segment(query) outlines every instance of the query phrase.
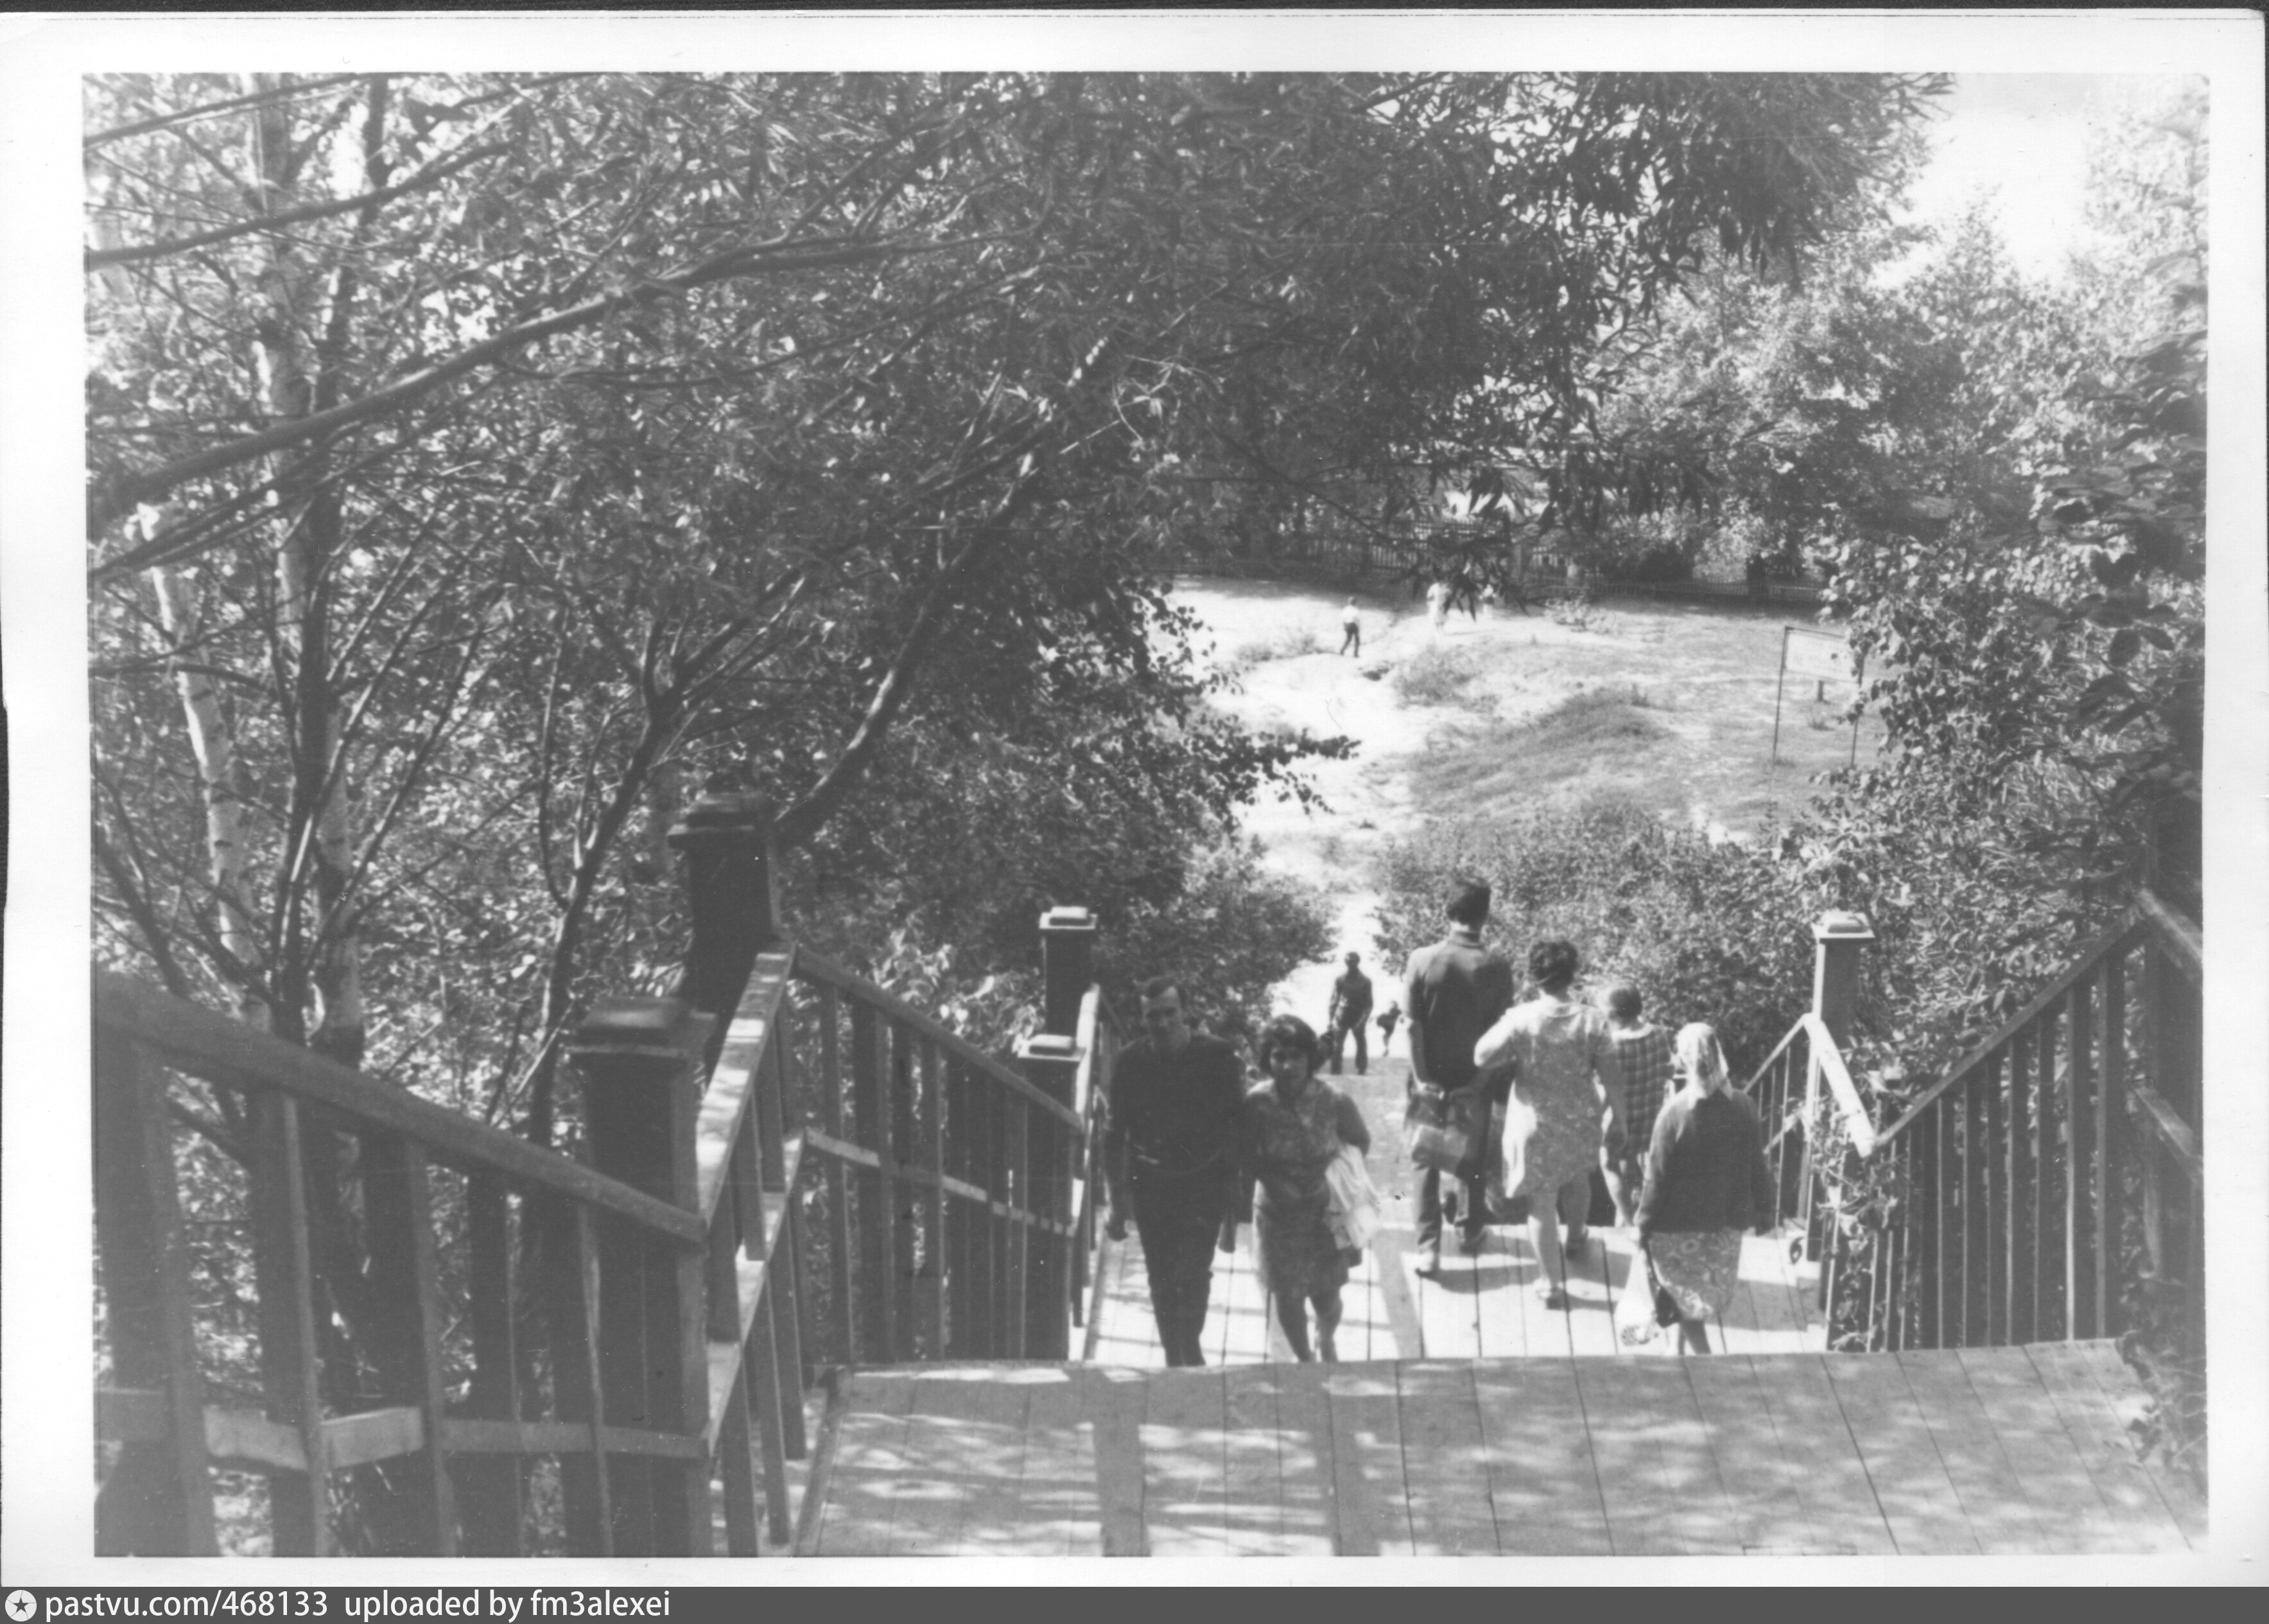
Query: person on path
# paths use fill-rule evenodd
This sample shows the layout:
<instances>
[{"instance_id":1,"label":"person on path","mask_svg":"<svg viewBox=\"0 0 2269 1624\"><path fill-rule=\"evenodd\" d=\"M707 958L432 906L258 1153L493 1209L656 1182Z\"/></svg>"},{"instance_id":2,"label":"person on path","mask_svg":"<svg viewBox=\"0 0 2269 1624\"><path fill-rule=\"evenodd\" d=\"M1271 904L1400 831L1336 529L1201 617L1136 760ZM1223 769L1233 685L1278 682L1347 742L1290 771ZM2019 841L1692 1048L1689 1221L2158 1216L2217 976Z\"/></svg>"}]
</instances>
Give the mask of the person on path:
<instances>
[{"instance_id":1,"label":"person on path","mask_svg":"<svg viewBox=\"0 0 2269 1624\"><path fill-rule=\"evenodd\" d=\"M1443 940L1413 953L1408 963L1401 1002L1408 1030L1411 1077L1406 1110L1412 1111L1467 1112L1485 1125L1488 1118L1485 1101L1456 1097L1474 1090L1479 1079L1474 1045L1511 1003L1513 971L1506 958L1483 944L1480 934L1488 919L1492 892L1486 882L1470 879L1457 882L1445 907L1451 928ZM1438 1270L1443 1213L1440 1169L1421 1169L1416 1233L1421 1273ZM1465 1188L1459 1229L1467 1251L1478 1251L1486 1223L1482 1189L1486 1134L1476 1132L1471 1156L1456 1171Z\"/></svg>"},{"instance_id":2,"label":"person on path","mask_svg":"<svg viewBox=\"0 0 2269 1624\"><path fill-rule=\"evenodd\" d=\"M1679 1317L1681 1351L1710 1353L1705 1318L1722 1310L1738 1285L1743 1231L1770 1232L1775 1220L1775 1192L1755 1111L1747 1097L1728 1089L1726 1061L1713 1028L1697 1022L1679 1029L1673 1046L1681 1086L1663 1107L1654 1124L1637 1217L1638 1245L1658 1288L1667 1295Z\"/></svg>"},{"instance_id":3,"label":"person on path","mask_svg":"<svg viewBox=\"0 0 2269 1624\"><path fill-rule=\"evenodd\" d=\"M1345 956L1346 971L1333 984L1328 1010L1329 1070L1334 1075L1341 1074L1347 1037L1353 1036L1356 1074L1367 1074L1367 1042L1366 1025L1373 1003L1372 982L1360 971L1360 955L1351 952Z\"/></svg>"},{"instance_id":4,"label":"person on path","mask_svg":"<svg viewBox=\"0 0 2269 1624\"><path fill-rule=\"evenodd\" d=\"M1504 1013L1475 1044L1473 1059L1482 1069L1511 1067L1512 1085L1503 1141L1504 1197L1527 1199L1531 1242L1543 1271L1535 1288L1548 1308L1566 1306L1565 1267L1559 1220L1568 1221L1568 1248L1580 1254L1589 1240L1584 1227L1591 1197L1591 1174L1602 1148L1601 1105L1605 1104L1609 1149L1621 1148L1623 1108L1621 1067L1604 1013L1568 995L1580 963L1576 948L1563 940L1534 943L1527 963L1539 996Z\"/></svg>"},{"instance_id":5,"label":"person on path","mask_svg":"<svg viewBox=\"0 0 2269 1624\"><path fill-rule=\"evenodd\" d=\"M1139 1233L1156 1321L1168 1366L1198 1366L1210 1293L1213 1249L1236 1200L1245 1082L1237 1052L1228 1043L1190 1030L1182 988L1170 978L1157 978L1141 989L1143 1039L1120 1052L1112 1074L1104 1148L1110 1204L1105 1232L1114 1240L1124 1240L1130 1214Z\"/></svg>"},{"instance_id":6,"label":"person on path","mask_svg":"<svg viewBox=\"0 0 2269 1624\"><path fill-rule=\"evenodd\" d=\"M1341 621L1343 630L1342 643L1339 652L1359 659L1361 644L1361 622L1356 599L1351 595L1341 613Z\"/></svg>"},{"instance_id":7,"label":"person on path","mask_svg":"<svg viewBox=\"0 0 2269 1624\"><path fill-rule=\"evenodd\" d=\"M1258 1273L1289 1346L1297 1361L1337 1362L1335 1334L1342 1312L1341 1295L1350 1266L1332 1230L1327 1172L1345 1145L1367 1153L1371 1137L1355 1102L1315 1074L1323 1045L1299 1017L1282 1015L1268 1023L1258 1043L1258 1060L1268 1079L1246 1093L1241 1140L1242 1200L1221 1236L1222 1251L1233 1251L1237 1219L1248 1215L1255 1222ZM1312 1349L1306 1319L1313 1307L1317 1345Z\"/></svg>"},{"instance_id":8,"label":"person on path","mask_svg":"<svg viewBox=\"0 0 2269 1624\"><path fill-rule=\"evenodd\" d=\"M1622 1153L1608 1158L1603 1168L1615 1207L1618 1224L1627 1229L1633 1224L1643 1185L1644 1160L1655 1118L1675 1082L1671 1032L1642 1019L1643 998L1637 987L1619 983L1608 990L1605 1001L1622 1077L1626 1132Z\"/></svg>"},{"instance_id":9,"label":"person on path","mask_svg":"<svg viewBox=\"0 0 2269 1624\"><path fill-rule=\"evenodd\" d=\"M1445 626L1450 598L1450 589L1446 581L1438 579L1430 584L1426 594L1432 628L1438 634Z\"/></svg>"}]
</instances>

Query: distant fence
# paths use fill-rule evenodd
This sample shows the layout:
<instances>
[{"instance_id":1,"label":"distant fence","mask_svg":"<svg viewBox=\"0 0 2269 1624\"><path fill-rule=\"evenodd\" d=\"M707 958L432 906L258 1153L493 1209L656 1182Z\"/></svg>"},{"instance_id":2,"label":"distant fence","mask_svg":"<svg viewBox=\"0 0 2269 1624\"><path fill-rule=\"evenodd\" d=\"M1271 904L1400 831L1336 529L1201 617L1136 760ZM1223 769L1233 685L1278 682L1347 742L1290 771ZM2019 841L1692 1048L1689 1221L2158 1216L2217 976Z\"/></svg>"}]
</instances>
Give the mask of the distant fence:
<instances>
[{"instance_id":1,"label":"distant fence","mask_svg":"<svg viewBox=\"0 0 2269 1624\"><path fill-rule=\"evenodd\" d=\"M1260 548L1234 551L1229 545L1181 548L1172 557L1177 572L1239 579L1324 579L1338 583L1414 578L1425 564L1432 539L1452 533L1454 526L1426 525L1411 528L1408 539L1287 534L1270 537ZM1524 596L1546 600L1589 591L1599 596L1817 608L1823 592L1820 582L1774 579L1763 583L1701 579L1650 582L1605 579L1593 575L1571 579L1558 561L1547 556L1534 560L1519 579Z\"/></svg>"}]
</instances>

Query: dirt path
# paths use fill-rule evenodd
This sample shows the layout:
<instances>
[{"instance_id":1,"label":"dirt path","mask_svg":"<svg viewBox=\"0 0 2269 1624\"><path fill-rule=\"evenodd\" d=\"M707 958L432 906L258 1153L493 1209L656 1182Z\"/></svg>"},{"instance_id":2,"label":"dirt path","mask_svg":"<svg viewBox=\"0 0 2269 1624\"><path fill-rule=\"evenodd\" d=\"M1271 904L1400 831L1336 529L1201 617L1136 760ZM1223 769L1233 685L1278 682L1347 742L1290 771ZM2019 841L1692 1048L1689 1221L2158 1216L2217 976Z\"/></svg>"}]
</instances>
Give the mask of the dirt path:
<instances>
[{"instance_id":1,"label":"dirt path","mask_svg":"<svg viewBox=\"0 0 2269 1624\"><path fill-rule=\"evenodd\" d=\"M1642 695L1657 738L1621 769L1603 759L1549 786L1523 783L1489 794L1494 807L1600 789L1632 794L1716 835L1752 833L1810 795L1812 775L1846 760L1851 735L1800 682L1791 683L1776 733L1774 714L1783 616L1679 604L1613 603L1585 631L1561 624L1544 613L1489 609L1477 618L1454 613L1437 633L1422 602L1396 593L1361 595L1362 656L1339 656L1343 594L1305 584L1183 578L1173 595L1210 630L1209 663L1240 671L1240 691L1223 698L1223 707L1250 725L1351 736L1359 747L1351 760L1315 764L1310 776L1328 809L1304 811L1296 801L1265 801L1248 808L1244 825L1262 841L1268 867L1319 887L1334 900L1339 947L1332 960L1302 967L1276 987L1275 1006L1320 1023L1341 953L1361 952L1383 1008L1401 966L1378 963L1372 860L1384 842L1414 830L1425 812L1417 786L1423 764L1441 795L1444 763L1480 774L1511 761L1509 730L1551 711L1580 690L1605 688ZM1474 675L1461 703L1405 704L1394 679L1430 646L1463 657ZM1872 724L1865 724L1858 748L1874 749Z\"/></svg>"}]
</instances>

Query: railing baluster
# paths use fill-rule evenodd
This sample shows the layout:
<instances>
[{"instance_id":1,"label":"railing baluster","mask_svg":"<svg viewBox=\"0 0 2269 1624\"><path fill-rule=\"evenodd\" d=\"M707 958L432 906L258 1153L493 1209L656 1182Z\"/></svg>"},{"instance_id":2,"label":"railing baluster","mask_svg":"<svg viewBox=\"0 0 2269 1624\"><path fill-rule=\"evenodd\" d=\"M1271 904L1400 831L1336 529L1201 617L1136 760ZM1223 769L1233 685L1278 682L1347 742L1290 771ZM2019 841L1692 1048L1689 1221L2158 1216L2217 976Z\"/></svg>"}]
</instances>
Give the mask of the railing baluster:
<instances>
[{"instance_id":1,"label":"railing baluster","mask_svg":"<svg viewBox=\"0 0 2269 1624\"><path fill-rule=\"evenodd\" d=\"M536 1198L536 1213L542 1226L545 1305L556 1415L560 1421L588 1423L592 1430L588 1454L562 1454L560 1467L568 1555L610 1556L615 1554L612 1532L612 1487L608 1458L601 1449L599 1434L607 1416L600 1370L597 1302L592 1289L597 1258L589 1209L563 1197L547 1195Z\"/></svg>"},{"instance_id":2,"label":"railing baluster","mask_svg":"<svg viewBox=\"0 0 2269 1624\"><path fill-rule=\"evenodd\" d=\"M1008 1357L1017 1361L1028 1357L1028 1331L1031 1288L1031 1259L1032 1232L1027 1222L1012 1222L1009 1224L1010 1298L1008 1332ZM1023 1097L1006 1097L1008 1136L1003 1159L1011 1181L1013 1210L1021 1215L1031 1212L1031 1106Z\"/></svg>"},{"instance_id":3,"label":"railing baluster","mask_svg":"<svg viewBox=\"0 0 2269 1624\"><path fill-rule=\"evenodd\" d=\"M382 1402L417 1406L423 1416L425 1447L415 1456L381 1467L394 1488L390 1499L398 1521L383 1541L384 1554L453 1556L458 1553L458 1532L444 1439L446 1405L440 1349L441 1318L430 1187L424 1148L396 1133L366 1130L359 1134L366 1234L370 1255L369 1287L380 1325L389 1332L378 1362Z\"/></svg>"},{"instance_id":4,"label":"railing baluster","mask_svg":"<svg viewBox=\"0 0 2269 1624\"><path fill-rule=\"evenodd\" d=\"M920 1200L917 1184L895 1178L890 1192L893 1224L891 1274L894 1332L891 1357L898 1363L916 1360L920 1283L916 1275ZM920 1164L914 1057L915 1034L908 1024L893 1017L886 1022L889 1064L890 1155L885 1164L892 1170Z\"/></svg>"},{"instance_id":5,"label":"railing baluster","mask_svg":"<svg viewBox=\"0 0 2269 1624\"><path fill-rule=\"evenodd\" d=\"M990 1319L991 1347L987 1356L997 1359L1019 1357L1011 1327L1016 1321L1016 1287L1013 1259L1013 1232L1016 1227L1009 1218L988 1207L987 1242L990 1256L991 1313ZM987 1139L986 1185L992 1206L1006 1209L1011 1200L1009 1169L1009 1117L1016 1103L988 1079L979 1081L979 1091L985 1102Z\"/></svg>"},{"instance_id":6,"label":"railing baluster","mask_svg":"<svg viewBox=\"0 0 2269 1624\"><path fill-rule=\"evenodd\" d=\"M2022 1072L2022 1035L1982 1068L1985 1083L1985 1173L1987 1183L1987 1311L1984 1345L2003 1347L2009 1341L2010 1236L2009 1214L2010 1133L2007 1120L2007 1076L2012 1072Z\"/></svg>"},{"instance_id":7,"label":"railing baluster","mask_svg":"<svg viewBox=\"0 0 2269 1624\"><path fill-rule=\"evenodd\" d=\"M745 1360L733 1384L721 1420L718 1447L728 1554L735 1557L757 1557L762 1554L757 1517L753 1441L747 1398L750 1372Z\"/></svg>"},{"instance_id":8,"label":"railing baluster","mask_svg":"<svg viewBox=\"0 0 2269 1624\"><path fill-rule=\"evenodd\" d=\"M2069 1015L2071 1056L2064 1111L2066 1131L2065 1192L2066 1337L2074 1340L2096 1338L2102 1320L2096 1290L2092 1203L2101 1204L2110 1198L2092 1183L2095 1164L2097 1105L2100 1086L2093 1060L2102 1046L2097 1008L2092 1001L2090 982L2082 979L2071 988Z\"/></svg>"},{"instance_id":9,"label":"railing baluster","mask_svg":"<svg viewBox=\"0 0 2269 1624\"><path fill-rule=\"evenodd\" d=\"M2124 955L2110 955L2103 963L2099 1021L2101 1067L2095 1111L2095 1184L2101 1194L2095 1211L2095 1291L2099 1336L2117 1336L2125 1330L2126 1315L2117 1284L2123 1241L2117 1215L2125 1205L2124 1156L2126 1130L2125 1024L2127 1017Z\"/></svg>"},{"instance_id":10,"label":"railing baluster","mask_svg":"<svg viewBox=\"0 0 2269 1624\"><path fill-rule=\"evenodd\" d=\"M809 1384L806 1374L801 1286L801 1221L795 1195L791 1191L782 1205L780 1233L772 1239L771 1259L765 1274L765 1289L776 1362L781 1384L781 1449L787 1459L803 1459L808 1451L803 1399Z\"/></svg>"},{"instance_id":11,"label":"railing baluster","mask_svg":"<svg viewBox=\"0 0 2269 1624\"><path fill-rule=\"evenodd\" d=\"M859 1179L858 1266L861 1319L857 1359L866 1363L890 1363L896 1356L897 1193L891 1173L895 1164L885 1077L884 1035L878 1011L856 999L851 1006L853 1091L861 1143L879 1155L881 1169L863 1170Z\"/></svg>"},{"instance_id":12,"label":"railing baluster","mask_svg":"<svg viewBox=\"0 0 2269 1624\"><path fill-rule=\"evenodd\" d=\"M750 1337L743 1348L743 1377L757 1425L758 1444L763 1466L768 1531L775 1544L785 1544L793 1535L788 1517L784 1439L784 1399L776 1355L777 1342L772 1321L773 1300L769 1289L760 1296Z\"/></svg>"},{"instance_id":13,"label":"railing baluster","mask_svg":"<svg viewBox=\"0 0 2269 1624\"><path fill-rule=\"evenodd\" d=\"M476 1355L465 1414L473 1418L518 1422L521 1415L517 1347L514 1310L517 1296L509 1195L502 1181L490 1170L475 1169L466 1180L469 1269L467 1307ZM519 1458L461 1455L452 1462L464 1525L463 1548L466 1555L514 1557L525 1554L522 1462Z\"/></svg>"},{"instance_id":14,"label":"railing baluster","mask_svg":"<svg viewBox=\"0 0 2269 1624\"><path fill-rule=\"evenodd\" d=\"M2072 1074L2072 1049L2075 1044L2069 997L2040 1017L2040 1075L2033 1085L2033 1341L2072 1334L2065 1312L2065 1177L2066 1084L2058 1081L2058 1061L2063 1060L2066 1078Z\"/></svg>"},{"instance_id":15,"label":"railing baluster","mask_svg":"<svg viewBox=\"0 0 2269 1624\"><path fill-rule=\"evenodd\" d=\"M1947 1255L1942 1240L1947 1229L1947 1187L1943 1174L1943 1109L1934 1109L1918 1126L1908 1185L1919 1258L1933 1277L1923 1282L1913 1308L1917 1318L1916 1345L1925 1348L1941 1347L1942 1295L1945 1290Z\"/></svg>"},{"instance_id":16,"label":"railing baluster","mask_svg":"<svg viewBox=\"0 0 2269 1624\"><path fill-rule=\"evenodd\" d=\"M1993 1148L1990 1107L1997 1085L1994 1073L1998 1061L1980 1065L1970 1075L1963 1089L1963 1324L1962 1347L1978 1347L1991 1344L1991 1319L1992 1230L1991 1210Z\"/></svg>"},{"instance_id":17,"label":"railing baluster","mask_svg":"<svg viewBox=\"0 0 2269 1624\"><path fill-rule=\"evenodd\" d=\"M303 1473L270 1475L271 1548L279 1555L330 1555L336 1548L329 1521L329 1482L324 1436L314 1310L314 1285L299 1113L297 1102L277 1091L262 1090L252 1098L256 1148L250 1188L264 1405L269 1417L297 1428L308 1469Z\"/></svg>"},{"instance_id":18,"label":"railing baluster","mask_svg":"<svg viewBox=\"0 0 2269 1624\"><path fill-rule=\"evenodd\" d=\"M836 1358L847 1363L859 1356L854 1333L853 1271L854 1238L850 1211L850 1177L845 1163L834 1156L824 1157L824 1188L828 1211L830 1307ZM846 1139L844 1125L845 1092L840 1037L841 1013L839 995L832 985L821 985L818 989L821 1076L817 1089L817 1105L822 1130L839 1141Z\"/></svg>"},{"instance_id":19,"label":"railing baluster","mask_svg":"<svg viewBox=\"0 0 2269 1624\"><path fill-rule=\"evenodd\" d=\"M920 1042L918 1058L920 1164L930 1178L920 1196L922 1207L922 1250L920 1332L925 1356L934 1360L945 1357L945 1277L944 1211L947 1200L941 1180L944 1173L943 1114L940 1052L935 1040L924 1036Z\"/></svg>"},{"instance_id":20,"label":"railing baluster","mask_svg":"<svg viewBox=\"0 0 2269 1624\"><path fill-rule=\"evenodd\" d=\"M114 1380L122 1386L158 1389L165 1394L169 1434L163 1443L125 1445L97 1501L97 1554L209 1555L217 1551L203 1426L203 1392L188 1291L188 1270L160 1071L137 1044L97 1026L93 1051L94 1160L106 1325Z\"/></svg>"},{"instance_id":21,"label":"railing baluster","mask_svg":"<svg viewBox=\"0 0 2269 1624\"><path fill-rule=\"evenodd\" d=\"M2035 1054L2049 1035L2039 1026L2020 1036L2011 1045L2005 1103L2007 1171L2004 1214L2006 1251L2003 1341L2020 1344L2031 1340L2034 1324L2034 1179L2030 1150L2034 1115L2031 1100Z\"/></svg>"},{"instance_id":22,"label":"railing baluster","mask_svg":"<svg viewBox=\"0 0 2269 1624\"><path fill-rule=\"evenodd\" d=\"M969 1203L960 1198L943 1203L946 1341L950 1357L965 1359L978 1356L976 1297L972 1289L974 1263L970 1240L976 1223ZM949 1055L944 1059L941 1152L945 1173L962 1184L976 1183L971 1163L972 1129L966 1070L957 1059Z\"/></svg>"},{"instance_id":23,"label":"railing baluster","mask_svg":"<svg viewBox=\"0 0 2269 1624\"><path fill-rule=\"evenodd\" d=\"M753 1157L745 1146L748 1137L745 1124L730 1153L728 1174L719 1192L704 1252L706 1340L731 1343L738 1340L740 1314L737 1267L743 1227L748 1221L743 1213L743 1168Z\"/></svg>"}]
</instances>

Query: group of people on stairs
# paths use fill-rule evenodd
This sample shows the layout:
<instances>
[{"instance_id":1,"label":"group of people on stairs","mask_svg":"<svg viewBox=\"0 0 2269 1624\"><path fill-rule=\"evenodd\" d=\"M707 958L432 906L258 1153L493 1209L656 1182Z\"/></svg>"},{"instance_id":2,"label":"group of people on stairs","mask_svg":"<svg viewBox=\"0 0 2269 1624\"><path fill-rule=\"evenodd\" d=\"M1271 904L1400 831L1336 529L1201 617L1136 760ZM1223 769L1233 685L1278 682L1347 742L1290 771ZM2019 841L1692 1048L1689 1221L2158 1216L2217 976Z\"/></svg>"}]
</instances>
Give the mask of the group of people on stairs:
<instances>
[{"instance_id":1,"label":"group of people on stairs","mask_svg":"<svg viewBox=\"0 0 2269 1624\"><path fill-rule=\"evenodd\" d=\"M1565 1308L1568 1262L1587 1250L1592 1169L1600 1167L1622 1224L1633 1233L1661 1323L1677 1326L1681 1351L1709 1352L1706 1323L1734 1290L1743 1232L1771 1229L1776 1207L1755 1108L1733 1089L1714 1030L1696 1022L1672 1034L1643 1020L1642 995L1628 985L1608 988L1604 1008L1575 997L1578 951L1564 940L1535 942L1526 959L1533 995L1518 1002L1512 963L1483 941L1491 890L1478 880L1460 882L1446 900L1447 934L1408 959L1400 1011L1409 1026L1408 1126L1451 1126L1464 1155L1445 1170L1438 1155L1420 1163L1416 1234L1420 1272L1437 1273L1455 1184L1457 1231L1467 1251L1478 1251L1489 1214L1526 1212L1530 1242L1542 1270L1534 1288L1548 1307ZM1334 989L1327 1040L1297 1015L1273 1018L1255 1045L1259 1079L1248 1081L1237 1048L1192 1027L1185 988L1164 977L1142 987L1142 1039L1120 1053L1111 1083L1105 1143L1109 1236L1125 1240L1130 1218L1141 1238L1158 1331L1169 1366L1201 1365L1215 1251L1233 1251L1239 1224L1255 1224L1257 1270L1286 1343L1297 1359L1335 1360L1341 1289L1360 1254L1334 1226L1331 1170L1349 1149L1367 1155L1373 1138L1355 1101L1319 1074L1338 1070L1346 1037L1356 1034L1357 1071L1367 1066L1361 1030L1372 1006L1370 983L1353 953Z\"/></svg>"}]
</instances>

